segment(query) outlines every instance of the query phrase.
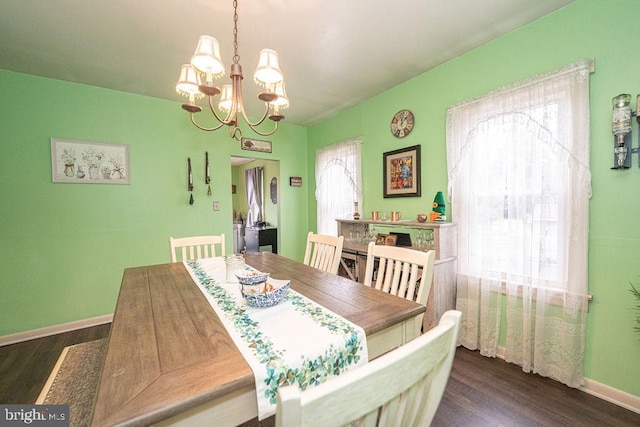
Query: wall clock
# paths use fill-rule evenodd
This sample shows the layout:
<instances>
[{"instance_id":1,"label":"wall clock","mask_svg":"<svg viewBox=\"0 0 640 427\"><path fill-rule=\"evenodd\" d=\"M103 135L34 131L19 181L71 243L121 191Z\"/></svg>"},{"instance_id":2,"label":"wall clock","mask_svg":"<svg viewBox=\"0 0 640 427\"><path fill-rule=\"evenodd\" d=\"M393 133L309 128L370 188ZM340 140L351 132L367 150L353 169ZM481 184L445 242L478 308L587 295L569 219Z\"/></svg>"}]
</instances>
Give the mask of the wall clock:
<instances>
[{"instance_id":1,"label":"wall clock","mask_svg":"<svg viewBox=\"0 0 640 427\"><path fill-rule=\"evenodd\" d=\"M406 136L410 133L414 126L414 117L411 111L405 109L397 112L393 117L391 123L391 132L395 137L402 138Z\"/></svg>"}]
</instances>

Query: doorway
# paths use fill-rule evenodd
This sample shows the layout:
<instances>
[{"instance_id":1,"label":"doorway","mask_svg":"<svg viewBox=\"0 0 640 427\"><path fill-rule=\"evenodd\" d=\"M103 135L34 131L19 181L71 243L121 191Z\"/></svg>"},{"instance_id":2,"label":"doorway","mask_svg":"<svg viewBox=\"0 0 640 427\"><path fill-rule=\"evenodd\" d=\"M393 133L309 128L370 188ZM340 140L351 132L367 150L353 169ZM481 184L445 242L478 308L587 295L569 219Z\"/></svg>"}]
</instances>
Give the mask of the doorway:
<instances>
[{"instance_id":1,"label":"doorway","mask_svg":"<svg viewBox=\"0 0 640 427\"><path fill-rule=\"evenodd\" d=\"M279 238L280 222L280 162L276 160L270 160L248 157L231 156L233 227L233 243L234 253L241 253L246 251L269 250L277 252ZM258 167L262 170L261 207L262 215L260 219L263 224L257 224L249 230L249 245L247 245L247 216L249 209L249 202L247 197L245 171ZM252 241L253 235L260 236L260 240Z\"/></svg>"}]
</instances>

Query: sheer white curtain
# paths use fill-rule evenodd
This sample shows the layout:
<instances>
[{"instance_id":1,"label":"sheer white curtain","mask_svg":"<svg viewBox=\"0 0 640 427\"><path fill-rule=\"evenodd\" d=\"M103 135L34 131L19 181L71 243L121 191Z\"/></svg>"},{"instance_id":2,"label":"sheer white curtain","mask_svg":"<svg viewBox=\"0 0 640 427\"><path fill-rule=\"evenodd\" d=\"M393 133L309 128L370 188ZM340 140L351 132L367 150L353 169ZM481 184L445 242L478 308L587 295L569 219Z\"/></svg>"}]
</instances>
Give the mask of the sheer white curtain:
<instances>
[{"instance_id":1,"label":"sheer white curtain","mask_svg":"<svg viewBox=\"0 0 640 427\"><path fill-rule=\"evenodd\" d=\"M360 211L362 207L361 176L361 139L358 138L317 150L315 170L316 188L315 194L317 203L317 234L337 235L337 226L336 219L352 219L354 211L354 202L358 202Z\"/></svg>"},{"instance_id":2,"label":"sheer white curtain","mask_svg":"<svg viewBox=\"0 0 640 427\"><path fill-rule=\"evenodd\" d=\"M524 371L551 377L573 387L579 387L583 382L584 339L588 297L587 271L589 198L591 194L589 159L589 74L593 64L592 60L584 60L553 72L538 76L495 91L484 96L449 108L447 112L447 148L449 195L452 206L452 219L459 227L459 242L457 308L464 313L459 342L469 349L479 349L484 356L496 356L502 316L506 319L506 361L521 365Z\"/></svg>"}]
</instances>

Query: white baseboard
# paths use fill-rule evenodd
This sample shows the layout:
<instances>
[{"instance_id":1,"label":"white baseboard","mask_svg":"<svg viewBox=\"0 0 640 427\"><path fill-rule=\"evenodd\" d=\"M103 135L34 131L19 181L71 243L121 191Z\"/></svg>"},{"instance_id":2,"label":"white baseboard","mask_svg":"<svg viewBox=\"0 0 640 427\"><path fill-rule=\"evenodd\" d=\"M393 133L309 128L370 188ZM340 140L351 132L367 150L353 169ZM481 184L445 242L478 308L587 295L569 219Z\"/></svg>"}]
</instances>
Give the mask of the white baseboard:
<instances>
[{"instance_id":1,"label":"white baseboard","mask_svg":"<svg viewBox=\"0 0 640 427\"><path fill-rule=\"evenodd\" d=\"M0 336L0 347L3 346L30 340L66 332L109 323L113 320L113 314L101 316L96 317L42 328L8 335Z\"/></svg>"},{"instance_id":2,"label":"white baseboard","mask_svg":"<svg viewBox=\"0 0 640 427\"><path fill-rule=\"evenodd\" d=\"M593 380L585 378L585 385L581 389L582 391L607 401L629 410L640 414L640 397L631 394L611 387Z\"/></svg>"},{"instance_id":3,"label":"white baseboard","mask_svg":"<svg viewBox=\"0 0 640 427\"><path fill-rule=\"evenodd\" d=\"M640 397L631 394L614 388L590 379L586 378L584 386L580 387L580 390L599 398L619 406L637 413L640 413ZM497 357L504 360L506 349L503 347L498 347L497 353Z\"/></svg>"}]
</instances>

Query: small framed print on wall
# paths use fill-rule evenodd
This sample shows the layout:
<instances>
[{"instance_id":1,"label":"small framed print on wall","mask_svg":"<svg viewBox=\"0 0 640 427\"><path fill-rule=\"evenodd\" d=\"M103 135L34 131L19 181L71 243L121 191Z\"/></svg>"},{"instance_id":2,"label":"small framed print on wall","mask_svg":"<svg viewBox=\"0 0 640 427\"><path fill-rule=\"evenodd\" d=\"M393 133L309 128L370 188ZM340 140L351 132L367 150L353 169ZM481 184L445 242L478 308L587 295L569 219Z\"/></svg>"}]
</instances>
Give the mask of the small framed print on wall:
<instances>
[{"instance_id":1,"label":"small framed print on wall","mask_svg":"<svg viewBox=\"0 0 640 427\"><path fill-rule=\"evenodd\" d=\"M383 186L384 198L397 197L417 197L421 196L420 153L420 145L417 145L383 153L383 175L384 181Z\"/></svg>"},{"instance_id":2,"label":"small framed print on wall","mask_svg":"<svg viewBox=\"0 0 640 427\"><path fill-rule=\"evenodd\" d=\"M241 140L241 146L242 150L257 151L257 152L272 153L272 145L271 141L266 141L242 137Z\"/></svg>"}]
</instances>

